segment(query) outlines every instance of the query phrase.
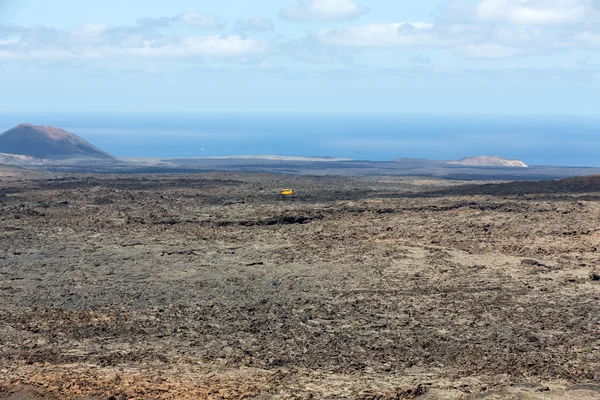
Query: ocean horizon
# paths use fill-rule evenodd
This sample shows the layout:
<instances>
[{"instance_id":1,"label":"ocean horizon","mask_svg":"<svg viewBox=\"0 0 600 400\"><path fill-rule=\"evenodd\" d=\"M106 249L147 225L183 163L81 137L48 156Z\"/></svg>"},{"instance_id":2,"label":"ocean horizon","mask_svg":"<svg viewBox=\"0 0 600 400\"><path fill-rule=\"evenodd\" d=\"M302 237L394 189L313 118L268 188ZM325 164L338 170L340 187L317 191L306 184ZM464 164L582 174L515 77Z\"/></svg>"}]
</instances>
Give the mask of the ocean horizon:
<instances>
[{"instance_id":1,"label":"ocean horizon","mask_svg":"<svg viewBox=\"0 0 600 400\"><path fill-rule=\"evenodd\" d=\"M519 159L530 165L550 165L599 167L600 143L597 139L600 128L600 116L487 115L365 114L245 114L225 113L221 114L101 113L24 113L0 113L0 131L3 132L21 123L56 126L70 131L113 155L123 157L210 157L256 155L272 155L306 157L330 157L377 161L385 161L397 158L418 158L434 160L453 160L470 156L495 155L510 159Z\"/></svg>"}]
</instances>

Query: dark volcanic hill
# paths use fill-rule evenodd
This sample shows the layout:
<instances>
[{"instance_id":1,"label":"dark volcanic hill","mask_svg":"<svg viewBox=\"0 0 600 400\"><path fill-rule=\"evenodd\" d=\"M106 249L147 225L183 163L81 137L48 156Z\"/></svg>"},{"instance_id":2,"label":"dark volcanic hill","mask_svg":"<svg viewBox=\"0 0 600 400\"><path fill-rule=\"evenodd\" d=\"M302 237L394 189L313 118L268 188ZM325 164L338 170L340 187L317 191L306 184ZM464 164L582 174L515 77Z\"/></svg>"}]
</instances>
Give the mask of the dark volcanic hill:
<instances>
[{"instance_id":1,"label":"dark volcanic hill","mask_svg":"<svg viewBox=\"0 0 600 400\"><path fill-rule=\"evenodd\" d=\"M600 175L591 175L589 176L576 177L558 180L530 181L518 181L505 183L501 183L478 185L467 185L452 187L443 192L454 195L481 195L504 196L514 196L532 194L549 194L553 195L562 194L579 194L600 193Z\"/></svg>"},{"instance_id":2,"label":"dark volcanic hill","mask_svg":"<svg viewBox=\"0 0 600 400\"><path fill-rule=\"evenodd\" d=\"M48 126L37 126L29 124L22 124L7 131L0 135L0 153L6 153L31 156L39 158L50 159L113 159L113 156L97 148L88 142L73 134L64 130Z\"/></svg>"}]
</instances>

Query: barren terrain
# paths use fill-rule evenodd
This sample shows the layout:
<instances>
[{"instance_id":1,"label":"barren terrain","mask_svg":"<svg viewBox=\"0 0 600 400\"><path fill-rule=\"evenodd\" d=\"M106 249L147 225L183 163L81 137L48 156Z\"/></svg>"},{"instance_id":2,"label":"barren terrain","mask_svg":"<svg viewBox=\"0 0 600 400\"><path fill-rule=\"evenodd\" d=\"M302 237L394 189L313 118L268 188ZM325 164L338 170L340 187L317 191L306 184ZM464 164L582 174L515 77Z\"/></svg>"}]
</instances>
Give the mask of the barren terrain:
<instances>
[{"instance_id":1,"label":"barren terrain","mask_svg":"<svg viewBox=\"0 0 600 400\"><path fill-rule=\"evenodd\" d=\"M589 177L558 182L490 184L403 177L322 177L227 173L184 175L76 175L49 179L0 181L0 399L347 399L600 399L600 269L600 177ZM278 190L293 187L299 194L293 199L280 199Z\"/></svg>"}]
</instances>

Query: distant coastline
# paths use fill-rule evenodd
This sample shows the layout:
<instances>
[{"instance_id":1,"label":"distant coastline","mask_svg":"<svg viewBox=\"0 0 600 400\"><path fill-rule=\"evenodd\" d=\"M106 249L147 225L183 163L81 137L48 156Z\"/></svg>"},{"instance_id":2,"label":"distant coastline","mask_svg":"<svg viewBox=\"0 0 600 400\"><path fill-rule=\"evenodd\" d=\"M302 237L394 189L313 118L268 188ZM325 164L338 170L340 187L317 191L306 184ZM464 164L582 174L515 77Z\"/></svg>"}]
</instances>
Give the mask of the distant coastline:
<instances>
[{"instance_id":1,"label":"distant coastline","mask_svg":"<svg viewBox=\"0 0 600 400\"><path fill-rule=\"evenodd\" d=\"M261 160L286 161L311 162L326 162L349 161L353 160L349 158L321 157L313 156L309 157L297 156L290 156L268 155L240 155L238 156L217 156L195 157L169 157L169 159L196 159L200 160L205 159L231 159L250 160L254 159Z\"/></svg>"},{"instance_id":2,"label":"distant coastline","mask_svg":"<svg viewBox=\"0 0 600 400\"><path fill-rule=\"evenodd\" d=\"M33 124L57 126L75 134L114 156L132 158L162 158L235 157L250 155L271 155L308 158L326 156L337 159L388 161L401 157L432 160L459 160L466 156L487 155L500 155L508 159L521 160L529 165L559 165L579 167L600 166L598 155L599 147L587 145L600 129L600 117L559 116L445 115L380 115L366 114L352 115L330 114L163 114L75 113L0 113L0 132L26 121Z\"/></svg>"}]
</instances>

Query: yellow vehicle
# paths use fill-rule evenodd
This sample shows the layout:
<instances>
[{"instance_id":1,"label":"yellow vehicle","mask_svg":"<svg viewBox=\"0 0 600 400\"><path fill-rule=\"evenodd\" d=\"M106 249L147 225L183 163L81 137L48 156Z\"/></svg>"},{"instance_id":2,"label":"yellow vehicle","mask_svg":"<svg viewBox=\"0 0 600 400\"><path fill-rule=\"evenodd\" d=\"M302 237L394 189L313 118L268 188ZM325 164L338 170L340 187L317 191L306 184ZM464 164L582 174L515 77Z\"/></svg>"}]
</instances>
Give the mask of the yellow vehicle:
<instances>
[{"instance_id":1,"label":"yellow vehicle","mask_svg":"<svg viewBox=\"0 0 600 400\"><path fill-rule=\"evenodd\" d=\"M281 191L281 195L284 196L293 196L295 195L295 191L292 189L284 189Z\"/></svg>"}]
</instances>

